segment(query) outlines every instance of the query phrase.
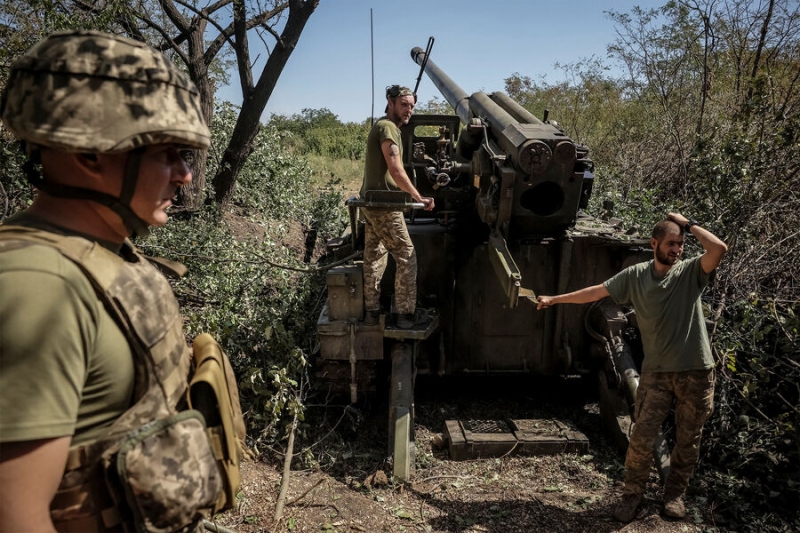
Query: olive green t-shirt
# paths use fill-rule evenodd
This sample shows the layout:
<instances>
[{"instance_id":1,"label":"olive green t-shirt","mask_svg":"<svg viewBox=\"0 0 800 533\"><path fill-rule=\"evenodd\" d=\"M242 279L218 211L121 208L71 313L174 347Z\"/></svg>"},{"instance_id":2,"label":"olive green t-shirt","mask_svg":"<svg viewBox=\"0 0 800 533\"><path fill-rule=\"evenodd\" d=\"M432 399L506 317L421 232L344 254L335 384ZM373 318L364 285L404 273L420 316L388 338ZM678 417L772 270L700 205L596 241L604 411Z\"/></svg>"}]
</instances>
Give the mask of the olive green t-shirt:
<instances>
[{"instance_id":1,"label":"olive green t-shirt","mask_svg":"<svg viewBox=\"0 0 800 533\"><path fill-rule=\"evenodd\" d=\"M714 364L700 299L701 293L708 283L710 276L703 271L700 260L702 255L691 259L678 262L662 278L655 270L653 260L631 266L612 277L604 283L612 298L620 305L633 305L642 339L644 352L642 372L659 372L696 370L712 368Z\"/></svg>"},{"instance_id":2,"label":"olive green t-shirt","mask_svg":"<svg viewBox=\"0 0 800 533\"><path fill-rule=\"evenodd\" d=\"M373 190L399 190L399 189L389 172L387 163L382 151L382 145L387 139L392 141L399 147L401 161L403 152L400 128L384 116L374 124L369 134L367 143L363 181L360 193L361 197L365 196L366 191Z\"/></svg>"},{"instance_id":3,"label":"olive green t-shirt","mask_svg":"<svg viewBox=\"0 0 800 533\"><path fill-rule=\"evenodd\" d=\"M89 281L76 265L53 248L42 245L32 245L0 253L0 442L18 441L73 436L72 445L93 440L131 405L134 381L134 362L128 342L98 298Z\"/></svg>"}]
</instances>

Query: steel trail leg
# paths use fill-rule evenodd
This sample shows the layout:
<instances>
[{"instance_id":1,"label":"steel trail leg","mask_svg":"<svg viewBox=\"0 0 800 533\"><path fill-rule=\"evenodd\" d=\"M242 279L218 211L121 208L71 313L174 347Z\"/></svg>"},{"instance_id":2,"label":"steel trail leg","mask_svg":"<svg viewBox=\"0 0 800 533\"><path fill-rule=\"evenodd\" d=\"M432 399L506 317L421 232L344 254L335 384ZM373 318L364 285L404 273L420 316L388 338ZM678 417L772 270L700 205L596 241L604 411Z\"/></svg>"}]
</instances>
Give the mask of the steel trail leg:
<instances>
[{"instance_id":1,"label":"steel trail leg","mask_svg":"<svg viewBox=\"0 0 800 533\"><path fill-rule=\"evenodd\" d=\"M599 371L599 382L600 408L604 424L608 433L611 434L621 452L626 454L631 429L634 422L631 408L624 397L616 390L609 388L607 376L604 371ZM654 463L662 483L666 482L670 469L670 453L668 444L662 429L658 435L653 447Z\"/></svg>"},{"instance_id":2,"label":"steel trail leg","mask_svg":"<svg viewBox=\"0 0 800 533\"><path fill-rule=\"evenodd\" d=\"M410 477L414 462L414 427L413 420L414 416L413 391L413 344L406 342L395 342L390 350L392 363L390 390L389 421L389 453L393 455L393 475L400 480L406 480Z\"/></svg>"},{"instance_id":3,"label":"steel trail leg","mask_svg":"<svg viewBox=\"0 0 800 533\"><path fill-rule=\"evenodd\" d=\"M598 381L601 416L608 433L613 437L619 449L626 454L634 419L634 410L640 377L631 346L621 337L622 326L629 323L622 311L615 306L605 306L599 305L594 306L599 312L602 334L591 325L589 312L585 317L585 324L588 335L602 345L607 357L605 368L599 371ZM670 469L670 458L669 447L662 427L653 445L654 462L662 483L667 479Z\"/></svg>"},{"instance_id":4,"label":"steel trail leg","mask_svg":"<svg viewBox=\"0 0 800 533\"><path fill-rule=\"evenodd\" d=\"M658 473L662 485L665 484L670 472L671 467L670 454L670 450L662 428L659 432L653 447L654 463Z\"/></svg>"}]
</instances>

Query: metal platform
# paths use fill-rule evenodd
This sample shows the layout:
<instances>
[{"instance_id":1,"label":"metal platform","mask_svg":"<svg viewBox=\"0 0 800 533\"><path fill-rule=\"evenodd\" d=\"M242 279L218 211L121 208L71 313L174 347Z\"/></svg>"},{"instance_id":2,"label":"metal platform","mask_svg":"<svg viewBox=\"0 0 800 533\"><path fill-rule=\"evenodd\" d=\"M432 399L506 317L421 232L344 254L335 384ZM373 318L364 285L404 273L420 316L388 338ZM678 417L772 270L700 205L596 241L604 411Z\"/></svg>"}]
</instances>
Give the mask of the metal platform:
<instances>
[{"instance_id":1,"label":"metal platform","mask_svg":"<svg viewBox=\"0 0 800 533\"><path fill-rule=\"evenodd\" d=\"M404 329L397 327L394 321L385 323L385 328L383 332L383 337L399 340L425 340L439 328L439 318L438 314L432 314L429 319L419 324L414 328L408 329Z\"/></svg>"},{"instance_id":2,"label":"metal platform","mask_svg":"<svg viewBox=\"0 0 800 533\"><path fill-rule=\"evenodd\" d=\"M551 419L524 419L508 420L449 420L445 422L445 436L451 460L464 460L497 457L508 455L549 455L561 453L588 453L589 439L569 422Z\"/></svg>"}]
</instances>

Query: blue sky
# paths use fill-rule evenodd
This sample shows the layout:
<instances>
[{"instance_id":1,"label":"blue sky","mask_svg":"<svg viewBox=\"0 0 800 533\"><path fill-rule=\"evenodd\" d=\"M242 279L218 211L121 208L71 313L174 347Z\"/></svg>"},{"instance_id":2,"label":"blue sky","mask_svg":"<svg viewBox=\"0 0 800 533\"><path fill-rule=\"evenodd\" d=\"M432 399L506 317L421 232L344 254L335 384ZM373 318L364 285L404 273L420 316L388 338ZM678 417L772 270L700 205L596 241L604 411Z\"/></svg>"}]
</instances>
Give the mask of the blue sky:
<instances>
[{"instance_id":1,"label":"blue sky","mask_svg":"<svg viewBox=\"0 0 800 533\"><path fill-rule=\"evenodd\" d=\"M615 26L604 12L610 9L625 13L634 7L653 8L662 6L667 0L407 0L392 2L385 0L322 0L308 22L298 44L280 78L262 118L266 122L272 113L291 115L305 108L328 108L342 120L359 122L370 116L372 109L372 76L370 38L370 8L372 12L374 44L375 114L381 116L385 102L383 94L385 86L395 83L414 87L419 68L410 58L410 51L415 45L424 49L430 36L436 38L430 58L466 92L504 90L504 80L515 72L536 79L545 74L550 82L559 80L554 63L570 63L593 56L606 58L606 48L615 38ZM420 101L425 102L440 94L424 74L418 93ZM238 104L242 101L238 91L238 80L233 79L232 88L222 88L217 96ZM263 66L263 58L256 71Z\"/></svg>"}]
</instances>

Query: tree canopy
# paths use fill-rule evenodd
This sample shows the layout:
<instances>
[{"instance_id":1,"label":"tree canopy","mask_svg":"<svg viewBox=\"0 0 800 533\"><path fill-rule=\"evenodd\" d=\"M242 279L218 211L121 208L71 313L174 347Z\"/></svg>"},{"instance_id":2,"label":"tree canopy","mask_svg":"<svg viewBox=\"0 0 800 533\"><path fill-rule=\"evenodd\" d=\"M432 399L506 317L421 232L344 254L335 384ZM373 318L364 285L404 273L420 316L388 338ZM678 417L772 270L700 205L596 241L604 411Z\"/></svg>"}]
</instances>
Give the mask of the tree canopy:
<instances>
[{"instance_id":1,"label":"tree canopy","mask_svg":"<svg viewBox=\"0 0 800 533\"><path fill-rule=\"evenodd\" d=\"M27 4L4 0L0 4L0 36L4 42L2 59L6 69L10 61L47 33L65 29L97 29L125 35L150 44L184 67L200 91L203 113L208 124L212 122L217 86L227 80L227 68L235 66L241 90L242 104L236 125L211 182L213 193L210 200L219 204L227 204L232 196L237 177L253 148L253 142L261 127L260 118L278 80L319 0L261 0L249 1L219 0L198 8L195 2L179 0L136 0L129 2L118 0L65 0L61 2L33 0ZM181 191L182 203L195 208L203 202L206 188L206 154L200 154L193 166L193 183ZM262 44L267 53L265 58L253 53L252 39Z\"/></svg>"}]
</instances>

